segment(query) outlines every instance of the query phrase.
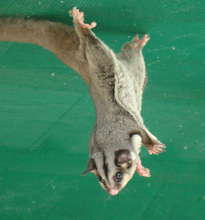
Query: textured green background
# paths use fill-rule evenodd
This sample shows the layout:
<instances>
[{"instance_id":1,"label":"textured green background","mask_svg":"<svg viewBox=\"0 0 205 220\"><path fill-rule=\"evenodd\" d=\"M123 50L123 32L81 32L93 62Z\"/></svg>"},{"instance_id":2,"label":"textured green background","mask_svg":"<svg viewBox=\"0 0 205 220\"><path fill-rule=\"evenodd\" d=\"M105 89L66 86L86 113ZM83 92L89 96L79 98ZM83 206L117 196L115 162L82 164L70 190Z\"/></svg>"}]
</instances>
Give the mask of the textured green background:
<instances>
[{"instance_id":1,"label":"textured green background","mask_svg":"<svg viewBox=\"0 0 205 220\"><path fill-rule=\"evenodd\" d=\"M68 68L47 51L39 47L31 45L11 43L0 43L0 196L0 220L116 220L149 220L153 219L164 220L177 220L186 219L205 220L205 214L205 72L205 0L120 0L116 1L104 0L100 1L92 0L0 0L0 15L23 15L41 17L70 24L72 19L67 16L67 10L75 5L87 13L87 21L97 20L98 24L96 32L107 44L117 51L122 43L128 40L137 32L150 34L152 38L144 51L149 77L149 82L145 92L143 110L143 114L146 124L157 137L167 145L167 152L158 156L150 156L143 150L142 155L143 163L152 170L152 178L146 179L136 175L126 188L117 197L111 197L102 190L93 176L82 177L81 174L86 164L88 156L87 150L89 137L95 118L95 113L88 90L78 75Z\"/></svg>"}]
</instances>

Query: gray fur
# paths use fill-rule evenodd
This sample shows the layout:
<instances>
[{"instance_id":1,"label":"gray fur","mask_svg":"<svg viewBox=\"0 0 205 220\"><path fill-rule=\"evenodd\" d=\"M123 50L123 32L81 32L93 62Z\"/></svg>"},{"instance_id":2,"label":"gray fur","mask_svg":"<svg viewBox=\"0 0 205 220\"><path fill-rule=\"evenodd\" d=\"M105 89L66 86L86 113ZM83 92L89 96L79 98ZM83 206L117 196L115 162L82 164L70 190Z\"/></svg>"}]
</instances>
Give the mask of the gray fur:
<instances>
[{"instance_id":1,"label":"gray fur","mask_svg":"<svg viewBox=\"0 0 205 220\"><path fill-rule=\"evenodd\" d=\"M24 42L36 44L48 49L55 54L61 60L80 74L90 87L90 91L96 108L96 123L90 141L90 162L87 171L95 173L100 179L100 184L109 192L110 188L117 188L121 190L133 176L136 168L136 164L139 159L140 148L142 143L150 150L156 146L162 146L161 142L153 135L148 130L145 126L141 114L141 110L143 90L146 78L146 73L144 61L142 53L142 47L137 49L133 47L134 42L129 42L122 48L121 53L117 55L110 49L90 30L83 30L74 20L74 28L68 26L63 24L47 21L30 20L15 18L0 18L0 25L1 32L0 37L0 41L7 41ZM132 165L129 169L125 168L126 164L121 167L117 167L115 163L116 157L115 153L120 150L128 150L132 158ZM113 181L113 177L120 169L125 176L119 185Z\"/></svg>"}]
</instances>

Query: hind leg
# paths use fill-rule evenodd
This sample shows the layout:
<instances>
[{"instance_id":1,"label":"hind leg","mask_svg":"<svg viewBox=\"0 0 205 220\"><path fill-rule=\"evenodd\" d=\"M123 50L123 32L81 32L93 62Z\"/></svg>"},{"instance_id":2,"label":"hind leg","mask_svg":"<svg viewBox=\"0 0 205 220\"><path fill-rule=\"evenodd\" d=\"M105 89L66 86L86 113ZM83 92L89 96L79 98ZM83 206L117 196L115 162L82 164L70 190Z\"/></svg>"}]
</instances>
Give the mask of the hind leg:
<instances>
[{"instance_id":1,"label":"hind leg","mask_svg":"<svg viewBox=\"0 0 205 220\"><path fill-rule=\"evenodd\" d=\"M147 43L150 39L149 35L146 34L140 39L138 35L136 35L132 41L128 42L122 47L121 52L120 54L121 58L128 59L132 59L132 58L137 56L140 53L137 53L143 49L143 48ZM141 53L140 55L142 55Z\"/></svg>"},{"instance_id":2,"label":"hind leg","mask_svg":"<svg viewBox=\"0 0 205 220\"><path fill-rule=\"evenodd\" d=\"M110 58L114 55L112 51L96 36L92 30L92 29L96 27L96 22L91 22L93 23L89 24L84 23L84 13L80 11L75 7L70 11L70 15L73 17L73 21L75 29L80 41L80 45L82 45L82 48L85 49L85 45L86 43L89 50L89 53L91 49L94 50L90 52L94 53L95 53L95 56L97 56L101 57L100 62L101 64L102 60L102 55Z\"/></svg>"}]
</instances>

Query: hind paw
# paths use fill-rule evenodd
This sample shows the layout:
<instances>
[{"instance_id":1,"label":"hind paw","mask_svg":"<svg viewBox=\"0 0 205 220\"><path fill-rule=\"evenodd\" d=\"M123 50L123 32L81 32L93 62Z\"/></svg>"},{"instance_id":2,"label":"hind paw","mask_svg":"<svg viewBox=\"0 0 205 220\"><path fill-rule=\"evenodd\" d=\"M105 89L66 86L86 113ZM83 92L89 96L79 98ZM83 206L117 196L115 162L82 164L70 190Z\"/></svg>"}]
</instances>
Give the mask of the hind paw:
<instances>
[{"instance_id":1,"label":"hind paw","mask_svg":"<svg viewBox=\"0 0 205 220\"><path fill-rule=\"evenodd\" d=\"M149 35L145 34L141 40L138 35L135 36L134 41L136 44L136 48L143 48L150 39Z\"/></svg>"},{"instance_id":2,"label":"hind paw","mask_svg":"<svg viewBox=\"0 0 205 220\"><path fill-rule=\"evenodd\" d=\"M97 24L95 23L97 22L93 22L90 24L85 24L84 21L84 13L80 11L75 6L70 12L70 14L73 18L74 23L80 25L80 27L84 28L85 29L90 29L95 28Z\"/></svg>"}]
</instances>

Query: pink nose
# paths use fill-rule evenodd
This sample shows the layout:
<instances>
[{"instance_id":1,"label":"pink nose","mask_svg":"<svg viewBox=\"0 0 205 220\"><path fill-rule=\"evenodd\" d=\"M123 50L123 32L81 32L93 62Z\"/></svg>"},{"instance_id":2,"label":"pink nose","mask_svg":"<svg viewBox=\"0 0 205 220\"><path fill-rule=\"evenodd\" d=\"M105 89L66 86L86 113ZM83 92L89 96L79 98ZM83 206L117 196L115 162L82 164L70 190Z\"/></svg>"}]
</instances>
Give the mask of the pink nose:
<instances>
[{"instance_id":1,"label":"pink nose","mask_svg":"<svg viewBox=\"0 0 205 220\"><path fill-rule=\"evenodd\" d=\"M118 189L110 189L109 192L110 195L117 195L119 191Z\"/></svg>"}]
</instances>

